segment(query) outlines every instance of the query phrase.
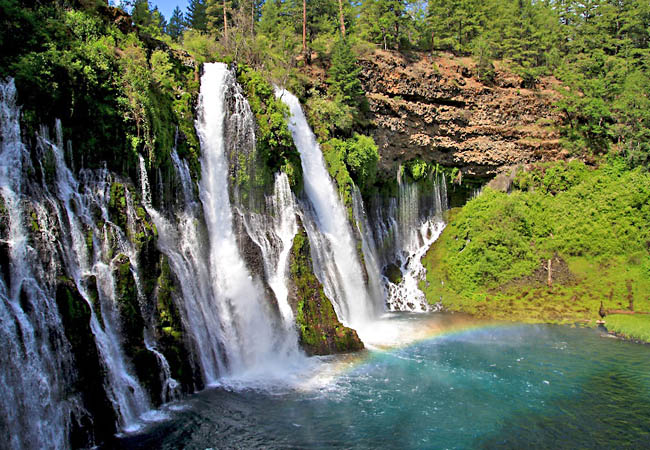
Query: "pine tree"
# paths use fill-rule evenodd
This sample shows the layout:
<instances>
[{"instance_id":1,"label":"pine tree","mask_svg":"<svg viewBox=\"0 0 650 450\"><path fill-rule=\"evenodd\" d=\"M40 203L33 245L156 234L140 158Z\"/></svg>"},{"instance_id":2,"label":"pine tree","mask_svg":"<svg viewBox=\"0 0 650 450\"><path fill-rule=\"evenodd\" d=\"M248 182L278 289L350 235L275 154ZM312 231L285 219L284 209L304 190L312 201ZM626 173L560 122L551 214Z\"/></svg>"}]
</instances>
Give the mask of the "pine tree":
<instances>
[{"instance_id":1,"label":"pine tree","mask_svg":"<svg viewBox=\"0 0 650 450\"><path fill-rule=\"evenodd\" d=\"M177 42L182 35L183 31L185 27L183 14L178 6L174 10L167 26L167 33L173 40Z\"/></svg>"},{"instance_id":2,"label":"pine tree","mask_svg":"<svg viewBox=\"0 0 650 450\"><path fill-rule=\"evenodd\" d=\"M400 42L402 37L401 33L402 27L407 19L405 14L406 6L404 0L367 0L362 4L359 19L359 29L362 36L372 42L377 43L382 45L384 49L393 48L399 48Z\"/></svg>"},{"instance_id":3,"label":"pine tree","mask_svg":"<svg viewBox=\"0 0 650 450\"><path fill-rule=\"evenodd\" d=\"M357 64L356 58L345 38L339 36L334 45L331 56L331 65L328 71L329 77L327 81L330 86L329 91L332 96L337 97L344 103L354 107L360 106L363 100L363 89L360 81L358 77L361 69Z\"/></svg>"},{"instance_id":4,"label":"pine tree","mask_svg":"<svg viewBox=\"0 0 650 450\"><path fill-rule=\"evenodd\" d=\"M186 15L186 23L187 27L203 32L207 31L207 27L206 0L189 0Z\"/></svg>"}]
</instances>

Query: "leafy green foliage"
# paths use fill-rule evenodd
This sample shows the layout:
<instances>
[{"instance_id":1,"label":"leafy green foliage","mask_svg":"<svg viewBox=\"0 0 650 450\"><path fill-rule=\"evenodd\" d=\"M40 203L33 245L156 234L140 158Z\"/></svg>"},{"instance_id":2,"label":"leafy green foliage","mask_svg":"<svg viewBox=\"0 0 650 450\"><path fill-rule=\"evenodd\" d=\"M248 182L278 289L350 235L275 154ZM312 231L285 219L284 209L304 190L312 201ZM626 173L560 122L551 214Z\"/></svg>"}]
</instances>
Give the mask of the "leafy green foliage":
<instances>
[{"instance_id":1,"label":"leafy green foliage","mask_svg":"<svg viewBox=\"0 0 650 450\"><path fill-rule=\"evenodd\" d=\"M314 132L322 142L336 135L349 135L352 129L354 122L355 109L352 107L342 102L340 97L332 99L319 95L315 90L312 90L306 104L306 109L308 120Z\"/></svg>"},{"instance_id":2,"label":"leafy green foliage","mask_svg":"<svg viewBox=\"0 0 650 450\"><path fill-rule=\"evenodd\" d=\"M262 183L268 183L270 176L277 171L284 171L289 177L291 186L297 189L301 189L302 183L302 173L299 153L295 147L291 133L288 128L286 121L289 112L287 107L280 100L275 97L273 87L264 79L260 73L246 66L239 66L238 79L245 88L251 109L255 115L258 127L257 138L257 150L262 160L263 165L267 173L267 179L260 179Z\"/></svg>"},{"instance_id":3,"label":"leafy green foliage","mask_svg":"<svg viewBox=\"0 0 650 450\"><path fill-rule=\"evenodd\" d=\"M430 172L430 168L429 164L425 161L419 158L415 158L415 159L408 161L405 166L405 173L414 181L420 181L426 179L426 178Z\"/></svg>"},{"instance_id":4,"label":"leafy green foliage","mask_svg":"<svg viewBox=\"0 0 650 450\"><path fill-rule=\"evenodd\" d=\"M507 301L514 300L507 295L509 283L521 284L522 288L514 291L541 289L537 294L547 297L542 288L526 280L548 259L558 257L568 261L572 271L583 276L599 295L606 295L617 286L626 286L627 280L635 280L632 288L638 295L644 291L641 274L650 254L650 176L639 169L627 171L618 159L592 171L577 163L545 165L533 169L530 177L517 177L517 185L530 191L516 191L510 195L486 189L480 196L470 201L452 220L436 245L436 267L430 265L430 300L437 300L440 295L472 308L497 292L503 292ZM576 294L570 285L556 288L570 298Z\"/></svg>"},{"instance_id":5,"label":"leafy green foliage","mask_svg":"<svg viewBox=\"0 0 650 450\"><path fill-rule=\"evenodd\" d=\"M527 170L520 170L516 175L514 181L514 186L521 190L540 190L544 193L556 194L566 190L580 183L587 178L589 171L587 167L581 162L577 160L573 160L568 163L564 161L542 163L534 165Z\"/></svg>"},{"instance_id":6,"label":"leafy green foliage","mask_svg":"<svg viewBox=\"0 0 650 450\"><path fill-rule=\"evenodd\" d=\"M90 3L87 9L65 9L55 6L35 6L32 10L25 8L22 15L15 18L28 28L33 21L39 20L44 24L41 41L22 47L22 51L7 59L8 72L15 76L23 111L23 122L27 130L34 130L43 123L53 123L56 117L62 120L65 138L74 137L73 157L79 166L93 167L107 161L111 169L127 174L137 167L137 153L144 153L151 167L159 167L168 163L168 155L174 145L177 125L182 133L178 151L196 162L198 145L193 126L192 105L198 89L192 68L183 65L174 54L151 37L150 25L158 27L158 23L145 21L155 19L160 14L155 10L150 12L147 2L137 2L138 29L146 39L135 33L125 34L106 20L106 6ZM7 0L3 6L11 6L13 0ZM27 138L34 134L27 131ZM151 49L151 43L159 48Z\"/></svg>"},{"instance_id":7,"label":"leafy green foliage","mask_svg":"<svg viewBox=\"0 0 650 450\"><path fill-rule=\"evenodd\" d=\"M355 134L353 138L346 141L344 158L346 166L356 184L359 186L362 191L368 190L372 185L374 181L377 169L377 165L379 158L378 148L372 137L358 134Z\"/></svg>"}]
</instances>

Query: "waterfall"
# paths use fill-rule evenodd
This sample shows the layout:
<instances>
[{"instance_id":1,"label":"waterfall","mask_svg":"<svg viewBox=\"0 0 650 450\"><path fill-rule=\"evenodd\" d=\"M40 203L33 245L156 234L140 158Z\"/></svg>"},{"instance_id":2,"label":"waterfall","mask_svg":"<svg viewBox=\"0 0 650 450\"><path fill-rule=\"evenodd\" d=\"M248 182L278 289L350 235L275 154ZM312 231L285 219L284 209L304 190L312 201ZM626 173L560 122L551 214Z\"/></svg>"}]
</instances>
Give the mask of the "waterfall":
<instances>
[{"instance_id":1,"label":"waterfall","mask_svg":"<svg viewBox=\"0 0 650 450\"><path fill-rule=\"evenodd\" d=\"M51 142L43 132L39 138L41 146L53 154L56 173L56 194L49 198L50 207L55 211L61 233L59 245L67 273L72 279L91 312L90 326L106 373L105 380L107 394L118 416L119 428L128 432L141 429L141 420L156 418L152 413L148 396L140 384L124 354L121 343L122 339L117 301L115 273L119 256L134 252L130 249L131 245L121 229L109 220L108 205L110 198L111 181L107 170L90 171L82 170L80 175L83 181L81 185L66 165L62 151L61 125L57 120L57 142ZM93 278L96 283L98 299L94 299L89 289ZM102 224L98 225L95 220L95 210L99 212ZM92 245L90 250L86 238L92 233ZM100 311L101 319L96 312Z\"/></svg>"},{"instance_id":2,"label":"waterfall","mask_svg":"<svg viewBox=\"0 0 650 450\"><path fill-rule=\"evenodd\" d=\"M185 329L190 333L205 383L216 384L265 381L269 378L281 378L287 371L304 364L304 357L298 348L297 339L287 302L286 268L291 242L295 233L295 217L291 214L293 199L285 176L276 176L275 194L268 199L270 209L276 212L272 218L264 218L242 211L237 213L248 217L245 223L252 240L260 246L264 259L264 264L275 299L268 297L260 280L250 272L240 253L237 237L233 227L233 206L230 201L228 152L227 137L235 142L240 134L252 135L254 131L253 115L233 75L224 64L205 64L201 83L196 130L202 145L201 180L198 187L200 203L195 200L193 185L186 165L174 152L172 158L185 199L183 208L170 220L155 210L150 203L145 205L159 232L158 247L169 259L172 272L179 281L183 294L179 305ZM150 199L146 171L141 162L143 198Z\"/></svg>"},{"instance_id":3,"label":"waterfall","mask_svg":"<svg viewBox=\"0 0 650 450\"><path fill-rule=\"evenodd\" d=\"M179 281L182 295L175 299L182 318L183 327L190 335L192 347L200 367L204 384L216 384L220 373L225 373L226 369L224 335L213 290L204 244L209 238L201 224L202 218L198 204L191 196L187 198L182 208L173 219L169 220L152 207L147 174L144 164L144 160L140 158L142 194L144 206L156 226L158 233L157 245L162 253L168 258L171 269ZM187 165L182 163L174 151L175 169L181 181L186 197L193 192L192 183Z\"/></svg>"},{"instance_id":4,"label":"waterfall","mask_svg":"<svg viewBox=\"0 0 650 450\"><path fill-rule=\"evenodd\" d=\"M171 370L168 362L164 355L157 348L157 344L154 337L154 315L152 309L147 303L142 284L137 255L137 251L132 242L137 233L136 226L136 213L133 204L132 196L127 194L125 198L127 221L127 230L132 239L126 239L122 233L118 233L117 236L120 251L128 257L130 270L136 287L136 292L141 314L145 320L145 327L143 331L143 341L146 349L155 356L161 371L161 380L162 384L161 397L161 403L166 403L178 399L180 394L180 384L171 375ZM151 199L143 200L149 202Z\"/></svg>"},{"instance_id":5,"label":"waterfall","mask_svg":"<svg viewBox=\"0 0 650 450\"><path fill-rule=\"evenodd\" d=\"M45 288L43 283L48 274L41 271L35 249L31 247L24 224L25 214L23 209L22 178L23 158L27 156L21 140L19 120L20 111L16 104L16 92L13 79L0 84L0 117L2 129L2 144L0 156L0 214L3 222L0 226L0 267L2 274L0 281L0 344L3 350L0 355L0 430L5 439L2 445L8 448L66 448L70 414L74 403L74 398L65 399L65 386L72 380L70 351L62 326L52 290Z\"/></svg>"},{"instance_id":6,"label":"waterfall","mask_svg":"<svg viewBox=\"0 0 650 450\"><path fill-rule=\"evenodd\" d=\"M381 272L381 268L380 257L377 251L376 245L371 227L368 220L368 216L365 207L359 188L354 186L352 199L354 219L357 229L361 237L362 247L366 272L368 275L368 284L369 290L373 298L386 299L388 294L385 279Z\"/></svg>"},{"instance_id":7,"label":"waterfall","mask_svg":"<svg viewBox=\"0 0 650 450\"><path fill-rule=\"evenodd\" d=\"M288 300L288 291L286 282L288 267L289 257L293 241L298 229L296 218L297 211L296 206L287 175L280 171L275 177L273 194L266 197L266 204L267 214L252 213L246 214L245 223L249 235L262 251L264 263L264 269L270 286L275 296L286 328L295 331L294 315Z\"/></svg>"},{"instance_id":8,"label":"waterfall","mask_svg":"<svg viewBox=\"0 0 650 450\"><path fill-rule=\"evenodd\" d=\"M305 224L315 260L317 275L323 284L326 294L333 304L339 318L345 325L356 327L362 326L377 316L379 299L372 298L368 293L351 228L348 222L346 211L328 174L319 145L306 120L298 99L286 90L277 90L276 95L289 107L291 115L288 124L301 157L301 162L304 178L304 187L311 206L305 213Z\"/></svg>"},{"instance_id":9,"label":"waterfall","mask_svg":"<svg viewBox=\"0 0 650 450\"><path fill-rule=\"evenodd\" d=\"M444 229L445 223L441 215L447 208L446 182L443 175L432 180L426 192L421 192L424 188L416 183L410 183L398 179L399 187L398 197L383 201L377 200L373 215L373 236L367 236L368 246L374 249L370 252L380 256L374 257L385 271L399 270L400 278L383 276L384 285L387 291L386 304L389 311L411 311L420 312L432 309L418 285L425 280L426 271L421 262L422 258Z\"/></svg>"}]
</instances>

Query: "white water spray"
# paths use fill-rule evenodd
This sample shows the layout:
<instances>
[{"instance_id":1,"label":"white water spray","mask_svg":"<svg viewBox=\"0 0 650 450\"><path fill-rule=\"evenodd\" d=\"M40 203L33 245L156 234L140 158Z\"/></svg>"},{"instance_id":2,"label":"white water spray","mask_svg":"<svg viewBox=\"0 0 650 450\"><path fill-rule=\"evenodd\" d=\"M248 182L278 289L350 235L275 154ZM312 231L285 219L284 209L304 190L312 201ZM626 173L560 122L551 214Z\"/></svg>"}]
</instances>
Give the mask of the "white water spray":
<instances>
[{"instance_id":1,"label":"white water spray","mask_svg":"<svg viewBox=\"0 0 650 450\"><path fill-rule=\"evenodd\" d=\"M368 238L368 246L376 248L373 253L381 256L377 258L383 268L394 264L401 274L401 280L395 282L384 276L384 283L387 293L386 304L389 311L403 311L424 312L432 309L418 283L425 281L426 271L421 262L422 258L441 234L445 226L442 214L447 208L446 184L443 175L431 182L429 190L423 194L422 189L418 184L399 181L399 198L389 200L387 205L377 207L373 219L373 239Z\"/></svg>"},{"instance_id":2,"label":"white water spray","mask_svg":"<svg viewBox=\"0 0 650 450\"><path fill-rule=\"evenodd\" d=\"M16 89L12 79L0 84L0 123L1 127L0 170L0 194L2 198L2 214L7 220L0 225L0 250L7 256L0 261L2 275L0 279L0 344L3 350L0 354L0 430L5 439L1 445L11 449L34 448L66 448L70 416L75 399L65 399L65 384L70 381L71 359L70 350L62 328L53 292L42 285L47 274L42 272L35 250L30 246L24 223L22 188L24 147L21 140L19 120L20 110L16 104Z\"/></svg>"}]
</instances>

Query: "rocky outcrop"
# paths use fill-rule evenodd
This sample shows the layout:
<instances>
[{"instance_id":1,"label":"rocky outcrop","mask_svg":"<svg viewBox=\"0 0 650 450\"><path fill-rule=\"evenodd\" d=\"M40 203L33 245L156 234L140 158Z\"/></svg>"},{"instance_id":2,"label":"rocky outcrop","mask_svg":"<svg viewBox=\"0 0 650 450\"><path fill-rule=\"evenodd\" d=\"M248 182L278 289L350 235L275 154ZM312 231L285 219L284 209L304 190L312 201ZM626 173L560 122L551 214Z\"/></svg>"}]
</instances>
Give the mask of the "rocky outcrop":
<instances>
[{"instance_id":1,"label":"rocky outcrop","mask_svg":"<svg viewBox=\"0 0 650 450\"><path fill-rule=\"evenodd\" d=\"M552 104L557 98L558 82L552 78L543 78L534 89L524 89L522 78L497 68L493 83L487 84L479 81L475 64L470 58L453 58L449 55L433 57L423 53L416 53L409 56L394 52L376 51L360 60L363 69L360 75L369 105L370 133L378 144L380 153L379 169L385 176L394 176L400 163L417 157L446 166L460 168L463 175L478 177L489 177L497 173L502 167L542 160L551 160L568 156L561 148L557 126L562 123L562 117L553 110Z\"/></svg>"},{"instance_id":2,"label":"rocky outcrop","mask_svg":"<svg viewBox=\"0 0 650 450\"><path fill-rule=\"evenodd\" d=\"M299 334L300 344L308 355L324 355L356 351L365 348L354 329L344 326L338 319L330 301L326 296L321 284L313 273L309 241L302 225L294 239L290 262L290 277L289 300L295 315Z\"/></svg>"}]
</instances>

